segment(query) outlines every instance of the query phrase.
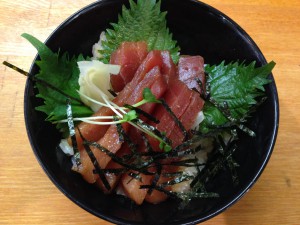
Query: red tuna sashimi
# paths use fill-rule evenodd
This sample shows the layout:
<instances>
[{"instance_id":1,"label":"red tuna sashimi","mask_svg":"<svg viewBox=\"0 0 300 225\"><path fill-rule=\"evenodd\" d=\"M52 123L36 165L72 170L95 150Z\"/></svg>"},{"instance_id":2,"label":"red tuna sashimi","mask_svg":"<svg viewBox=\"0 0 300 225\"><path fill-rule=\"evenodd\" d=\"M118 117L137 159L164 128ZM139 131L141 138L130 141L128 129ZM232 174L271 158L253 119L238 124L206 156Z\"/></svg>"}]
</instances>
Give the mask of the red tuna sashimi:
<instances>
[{"instance_id":1,"label":"red tuna sashimi","mask_svg":"<svg viewBox=\"0 0 300 225\"><path fill-rule=\"evenodd\" d=\"M202 109L204 104L204 100L200 98L199 94L197 92L191 91L192 92L192 96L190 100L189 105L186 109L184 113L178 118L184 127L187 131L190 130L195 122L197 115ZM172 141L173 148L175 146L176 146L180 145L184 139L184 136L182 131L178 126L174 126L174 128L171 133L169 137Z\"/></svg>"},{"instance_id":2,"label":"red tuna sashimi","mask_svg":"<svg viewBox=\"0 0 300 225\"><path fill-rule=\"evenodd\" d=\"M137 180L126 174L124 174L121 180L121 184L126 195L128 197L131 199L138 205L142 204L144 200L147 193L148 189L141 189L140 186L143 185L150 185L153 178L153 176L151 175L147 175L141 174L141 180Z\"/></svg>"},{"instance_id":3,"label":"red tuna sashimi","mask_svg":"<svg viewBox=\"0 0 300 225\"><path fill-rule=\"evenodd\" d=\"M130 127L129 136L129 137L134 144L140 149L141 146L145 147L144 146L143 140L142 140L140 131L134 127ZM119 181L122 176L122 174L117 175L115 174L109 174L105 176L110 185L113 191L117 185ZM128 143L125 142L117 153L117 157L122 157L126 155L131 154L132 152L128 144ZM108 169L124 168L123 166L116 162L112 160L111 160L105 169L110 168ZM100 178L98 178L96 183L98 187L102 189L104 193L109 193L112 191L108 191L104 185Z\"/></svg>"},{"instance_id":4,"label":"red tuna sashimi","mask_svg":"<svg viewBox=\"0 0 300 225\"><path fill-rule=\"evenodd\" d=\"M167 85L165 80L163 76L159 73L159 69L158 67L154 67L149 73L149 77L147 73L147 75L144 80L146 82L150 81L149 82L153 81L153 83L150 87L151 92L158 98L162 97L165 92L167 88ZM136 128L132 127L131 126L129 133L129 137L130 137L132 141L134 141L137 146L139 146L143 145L143 141L141 138L140 133ZM115 175L111 174L110 175L106 177L108 181L111 186L111 187L115 187L120 177ZM148 103L140 107L142 110L150 114L152 113L156 105L153 103ZM120 155L124 155L124 154L129 152L130 150L127 144L128 143L124 143L119 151L121 151ZM108 166L110 168L123 168L119 164L112 161L111 160ZM101 189L105 192L107 192L107 191L101 180L98 179L97 182ZM156 73L156 75L152 76L151 77L151 72L152 74ZM110 160L111 159L107 157L107 159L109 159ZM90 166L90 161L89 164Z\"/></svg>"},{"instance_id":5,"label":"red tuna sashimi","mask_svg":"<svg viewBox=\"0 0 300 225\"><path fill-rule=\"evenodd\" d=\"M144 199L145 201L153 204L157 204L162 202L166 200L169 197L164 193L160 191L154 190L149 195L147 192L145 199ZM169 180L165 180L161 179L163 180L159 180L158 184L168 181Z\"/></svg>"},{"instance_id":6,"label":"red tuna sashimi","mask_svg":"<svg viewBox=\"0 0 300 225\"><path fill-rule=\"evenodd\" d=\"M139 67L134 77L131 82L127 84L124 88L113 101L116 104L120 106L130 102L135 102L134 97L132 94L133 91L142 93L143 89L137 89L138 84L143 80L145 76L153 67L157 66L162 67L163 63L163 59L160 51L150 51L147 56ZM104 135L107 130L109 126L101 126L84 122L82 122L77 127L85 138L90 141L96 141L100 139ZM102 107L92 116L110 116L114 114L114 113L110 108ZM76 132L76 138L79 149L82 149L82 140L78 132ZM71 145L71 141L70 137L68 141Z\"/></svg>"},{"instance_id":7,"label":"red tuna sashimi","mask_svg":"<svg viewBox=\"0 0 300 225\"><path fill-rule=\"evenodd\" d=\"M178 118L184 127L187 131L191 129L191 128L194 123L198 113L200 112L204 104L204 101L200 98L198 93L191 91L192 95L192 96L188 105L188 106L183 114L179 117ZM172 146L174 147L179 145L183 142L184 138L184 135L182 131L175 123L172 130L167 137L171 139L172 141ZM145 201L155 204L159 203L167 199L168 197L167 195L159 191L154 190L150 195L148 193L145 197ZM169 168L165 166L163 170L163 171L168 172L173 172L177 171L178 167L173 167ZM168 181L171 178L161 177L159 178L158 184ZM170 186L168 190L171 190Z\"/></svg>"},{"instance_id":8,"label":"red tuna sashimi","mask_svg":"<svg viewBox=\"0 0 300 225\"><path fill-rule=\"evenodd\" d=\"M147 192L147 190L141 190L140 188L141 182L136 180L133 181L132 179L128 174L124 174L121 181L122 184L122 188L127 195L129 197L135 202L138 204L141 204L146 196ZM168 51L162 51L161 53L163 60L163 66L161 67L161 71L163 74L165 78L168 83L172 83L178 79L177 76L176 67L172 60L172 59ZM153 177L148 175L140 174L143 182L142 183L144 184L148 182L152 181ZM145 151L145 147L142 143L139 148L139 151ZM177 92L177 88L174 87L174 91L175 93L169 98L173 97L178 94ZM156 109L161 106L157 105ZM132 180L132 181L128 183L129 180ZM145 108L142 109L145 110ZM153 93L155 92L154 90Z\"/></svg>"},{"instance_id":9,"label":"red tuna sashimi","mask_svg":"<svg viewBox=\"0 0 300 225\"><path fill-rule=\"evenodd\" d=\"M183 82L191 89L196 88L200 92L200 88L198 82L195 80L199 78L203 85L203 90L205 90L205 82L204 65L204 61L203 57L199 56L181 56L179 60L178 67L178 73L179 79Z\"/></svg>"},{"instance_id":10,"label":"red tuna sashimi","mask_svg":"<svg viewBox=\"0 0 300 225\"><path fill-rule=\"evenodd\" d=\"M111 84L114 91L119 92L124 88L126 84L130 82L133 78L136 71L140 65L147 55L148 51L147 50L147 44L148 43L140 41L142 42L123 42L120 46L116 51L112 53L110 60L110 63L113 64L119 65L121 66L120 73L117 75L111 75L110 80L111 80Z\"/></svg>"},{"instance_id":11,"label":"red tuna sashimi","mask_svg":"<svg viewBox=\"0 0 300 225\"><path fill-rule=\"evenodd\" d=\"M116 125L111 125L103 137L97 143L107 149L109 149L110 152L115 153L120 149L123 143L119 140L119 136L118 134ZM80 153L81 166L77 172L81 174L85 180L89 183L95 183L99 176L98 175L93 173L93 172L95 168L90 158L86 152L85 150L81 150ZM98 147L90 146L90 148L94 155L100 167L101 168L105 168L106 166L110 160L109 156L108 156L99 149L97 148ZM129 128L129 124L125 123L121 125L126 132Z\"/></svg>"},{"instance_id":12,"label":"red tuna sashimi","mask_svg":"<svg viewBox=\"0 0 300 225\"><path fill-rule=\"evenodd\" d=\"M108 182L109 183L112 190L108 191L99 177L96 182L96 183L99 188L105 193L110 193L116 187L122 176L122 174L117 174L119 175L113 174L109 174L105 175ZM129 137L133 143L137 146L144 146L140 131L138 130L134 127L130 127L129 136ZM125 142L117 153L117 157L122 157L131 153L131 150L127 142ZM112 160L111 160L105 169L111 169L124 168L123 166L116 162Z\"/></svg>"},{"instance_id":13,"label":"red tuna sashimi","mask_svg":"<svg viewBox=\"0 0 300 225\"><path fill-rule=\"evenodd\" d=\"M148 192L147 195L145 197L145 201L153 204L157 204L161 202L166 200L168 197L166 194L160 191L153 189L151 193L149 194ZM164 165L161 174L157 183L158 185L169 181L175 178L173 177L168 177L162 175L165 173L170 173L179 171L177 166L170 166ZM163 188L168 191L171 191L171 186L167 186Z\"/></svg>"},{"instance_id":14,"label":"red tuna sashimi","mask_svg":"<svg viewBox=\"0 0 300 225\"><path fill-rule=\"evenodd\" d=\"M158 66L157 66L150 70L147 74L143 80L138 84L136 88L132 93L133 97L129 99L126 103L132 105L142 100L143 96L142 95L142 91L147 87L151 89L158 98L162 96L165 91L167 86L164 82ZM112 124L109 128L106 133L97 143L110 151L110 152L115 153L121 148L123 142L120 142L119 137L116 126ZM93 173L94 167L92 162L84 159L82 162L82 170L85 173L80 172L86 181L93 183L98 179L98 175ZM105 168L111 159L108 155L99 150L98 148L91 146L91 149L97 160L101 168ZM125 132L127 132L130 124L126 123L122 125ZM151 113L152 106L148 108L148 113ZM160 85L162 87L157 88L156 85ZM83 156L81 154L81 159Z\"/></svg>"},{"instance_id":15,"label":"red tuna sashimi","mask_svg":"<svg viewBox=\"0 0 300 225\"><path fill-rule=\"evenodd\" d=\"M138 180L134 179L127 174L124 174L122 178L122 187L127 196L131 198L134 202L138 204L142 204L144 200L151 203L156 204L161 202L167 199L168 197L167 195L162 192L156 190L152 190L152 191L149 195L148 190L150 189L141 189L140 186L143 185L151 185L153 181L154 176L150 175L140 174L140 180ZM174 172L178 171L178 168L173 166L163 166L162 173L160 174ZM161 184L165 182L169 181L173 178L169 177L165 177L161 175L157 183L157 184ZM155 167L154 167L149 171L154 172L156 171ZM171 187L166 187L166 190L171 190Z\"/></svg>"},{"instance_id":16,"label":"red tuna sashimi","mask_svg":"<svg viewBox=\"0 0 300 225\"><path fill-rule=\"evenodd\" d=\"M180 118L185 111L189 105L191 97L192 97L193 93L185 84L178 80L172 80L169 85L168 90L165 95L164 98L166 102L178 119ZM150 124L154 126L161 132L166 132L166 135L168 138L176 125L175 121L172 117L161 104L157 109L154 115L160 122L159 124ZM149 141L155 151L160 151L159 147L159 143L156 139L149 137ZM175 146L172 144L173 148Z\"/></svg>"},{"instance_id":17,"label":"red tuna sashimi","mask_svg":"<svg viewBox=\"0 0 300 225\"><path fill-rule=\"evenodd\" d=\"M115 188L116 187L118 182L122 175L120 174L110 173L108 173L104 175L109 184L111 188L112 189L108 190L107 189L100 178L97 179L96 184L99 188L103 190L103 192L107 194L112 192ZM128 143L124 143L122 146L122 148L118 151L116 155L121 158L123 156L131 153L130 149L127 144ZM105 169L120 169L124 167L122 166L116 162L111 160Z\"/></svg>"},{"instance_id":18,"label":"red tuna sashimi","mask_svg":"<svg viewBox=\"0 0 300 225\"><path fill-rule=\"evenodd\" d=\"M174 113L178 118L183 114L188 106L193 91L187 88L187 86L180 81L176 79L169 81L169 87L164 97L166 102ZM162 105L158 105L154 114L154 117L158 119L160 122L159 124L149 123L160 131L166 132L166 136L169 137L175 125L175 122L168 112L165 109ZM122 178L122 182L123 188L126 194L134 201L138 204L141 204L146 196L148 190L140 190L141 182L135 180L134 182L127 185L125 181L132 179L128 174L124 174ZM148 137L149 142L154 150L161 151L159 148L159 142L155 139L151 137ZM144 174L140 174L142 180L152 181L153 177ZM135 196L135 192L139 194ZM157 199L155 200L152 201L158 201Z\"/></svg>"},{"instance_id":19,"label":"red tuna sashimi","mask_svg":"<svg viewBox=\"0 0 300 225\"><path fill-rule=\"evenodd\" d=\"M169 52L170 51L161 51L161 55L163 60L163 64L161 70L162 74L166 76L165 77L168 84L169 82L169 80L176 79L178 79L177 68L173 61Z\"/></svg>"}]
</instances>

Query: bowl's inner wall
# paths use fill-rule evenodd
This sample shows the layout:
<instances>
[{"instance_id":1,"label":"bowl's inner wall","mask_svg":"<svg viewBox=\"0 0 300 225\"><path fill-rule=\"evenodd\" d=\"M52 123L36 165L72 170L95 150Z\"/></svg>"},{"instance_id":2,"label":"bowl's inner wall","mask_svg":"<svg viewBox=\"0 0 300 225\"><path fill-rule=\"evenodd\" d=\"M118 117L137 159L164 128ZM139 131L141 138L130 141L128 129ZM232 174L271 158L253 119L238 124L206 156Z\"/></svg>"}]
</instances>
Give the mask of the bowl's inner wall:
<instances>
[{"instance_id":1,"label":"bowl's inner wall","mask_svg":"<svg viewBox=\"0 0 300 225\"><path fill-rule=\"evenodd\" d=\"M51 124L44 122L45 115L35 111L34 107L42 102L34 97L33 83L28 82L25 99L25 115L29 137L36 155L44 169L55 184L72 200L92 213L116 223L141 224L176 223L188 223L194 220L201 221L206 219L224 208L232 201L239 197L252 182L263 167L272 149L277 117L277 95L275 85L269 85L266 89L268 100L254 115L250 126L257 134L257 138L250 138L242 134L239 144L239 150L235 155L240 167L238 171L240 183L235 189L225 173L214 181L216 185L210 190L220 193L221 197L216 199L196 200L184 211L176 212L177 203L171 200L157 206L147 204L137 207L120 197L103 195L98 189L86 183L81 176L70 171L71 164L69 158L56 149L60 136L56 130ZM167 18L170 29L181 48L181 54L202 55L207 63L211 64L220 63L223 59L227 62L238 60L249 62L255 59L259 65L266 63L264 58L259 50L246 34L233 23L208 6L194 1L170 0L163 0L162 9L168 11ZM90 56L92 45L98 40L100 32L109 26L109 22L115 22L122 3L127 1L111 0L106 0L90 6L82 11L76 16L71 17L68 21L58 28L48 40L47 45L54 51L60 50L62 52L68 51L70 55L82 53ZM37 74L38 68L34 65L30 73Z\"/></svg>"}]
</instances>

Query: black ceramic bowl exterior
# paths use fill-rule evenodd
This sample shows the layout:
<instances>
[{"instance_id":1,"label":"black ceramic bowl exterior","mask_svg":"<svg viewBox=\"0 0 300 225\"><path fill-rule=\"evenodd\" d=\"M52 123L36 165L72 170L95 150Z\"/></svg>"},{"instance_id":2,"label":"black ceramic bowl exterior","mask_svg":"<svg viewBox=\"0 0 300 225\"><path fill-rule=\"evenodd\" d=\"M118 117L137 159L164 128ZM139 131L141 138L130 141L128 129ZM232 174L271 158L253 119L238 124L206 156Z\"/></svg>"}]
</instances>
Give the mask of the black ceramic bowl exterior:
<instances>
[{"instance_id":1,"label":"black ceramic bowl exterior","mask_svg":"<svg viewBox=\"0 0 300 225\"><path fill-rule=\"evenodd\" d=\"M241 198L259 177L271 155L278 129L279 113L278 98L275 84L272 75L269 76L273 82L266 87L267 101L253 116L249 127L257 133L257 138L251 138L242 134L239 143L239 151L236 152L235 157L240 165L238 172L240 183L237 187L233 187L226 174L222 174L213 181L211 190L220 193L221 198L193 200L185 210L177 211L177 201L169 200L158 205L151 205L146 203L140 206L135 206L122 197L104 195L95 187L86 183L80 176L70 170L71 166L70 159L56 148L61 136L50 123L44 122L45 115L34 110L35 106L41 104L40 100L35 98L34 84L28 79L25 92L25 119L29 138L34 152L41 165L54 184L69 198L84 209L97 216L113 223L122 224L195 224L206 220L220 213ZM167 18L169 27L181 49L181 54L202 55L205 59L205 63L216 64L224 60L228 62L237 60L249 62L256 60L258 66L265 64L266 60L252 39L232 20L217 10L203 3L193 0L162 0L162 11L168 11ZM59 49L63 52L68 51L70 55L82 53L90 56L92 45L98 40L100 32L109 27L109 22L116 22L122 4L129 4L124 0L102 0L90 5L73 15L56 29L45 43L55 52ZM33 64L30 73L34 74L38 73L38 67Z\"/></svg>"}]
</instances>

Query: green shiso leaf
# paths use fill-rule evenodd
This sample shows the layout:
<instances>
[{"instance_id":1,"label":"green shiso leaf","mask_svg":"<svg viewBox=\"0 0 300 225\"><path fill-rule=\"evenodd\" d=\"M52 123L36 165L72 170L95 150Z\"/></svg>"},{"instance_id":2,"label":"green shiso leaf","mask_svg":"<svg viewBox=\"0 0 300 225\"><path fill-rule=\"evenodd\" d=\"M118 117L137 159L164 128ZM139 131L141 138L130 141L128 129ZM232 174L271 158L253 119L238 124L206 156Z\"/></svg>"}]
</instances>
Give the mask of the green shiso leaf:
<instances>
[{"instance_id":1,"label":"green shiso leaf","mask_svg":"<svg viewBox=\"0 0 300 225\"><path fill-rule=\"evenodd\" d=\"M130 0L130 7L128 10L124 5L122 9L122 15L119 14L118 23L112 23L112 29L106 29L106 41L103 41L103 50L99 50L103 57L102 62L108 63L111 55L119 46L123 41L146 41L148 45L148 50L169 50L175 64L179 59L179 48L176 41L172 39L172 35L167 27L166 20L166 12L161 12L160 9L161 2L154 0L137 0L137 4L132 0Z\"/></svg>"},{"instance_id":2,"label":"green shiso leaf","mask_svg":"<svg viewBox=\"0 0 300 225\"><path fill-rule=\"evenodd\" d=\"M226 101L226 106L232 119L238 120L242 119L257 102L256 98L264 95L264 86L272 81L267 78L276 64L273 61L261 67L257 68L255 66L255 62L248 64L235 62L227 64L227 66L224 61L219 65L206 65L205 71L208 75L207 82L209 84L208 91L210 93L210 97L217 105L223 106ZM225 115L214 104L206 103L203 111L205 119L200 125L200 130L206 134L212 127L219 126L229 122Z\"/></svg>"},{"instance_id":3,"label":"green shiso leaf","mask_svg":"<svg viewBox=\"0 0 300 225\"><path fill-rule=\"evenodd\" d=\"M78 80L80 71L77 65L77 60L83 60L83 56L69 58L67 52L61 55L54 53L43 43L31 35L25 33L21 35L26 39L37 49L40 59L36 63L40 69L39 73L34 76L39 79L45 81L59 89L63 90L66 94L80 100L78 92L79 88ZM66 107L66 101L67 97L56 91L37 82L36 85L38 92L37 97L44 99L44 105L36 107L36 110L41 111L47 114L47 121L53 122L67 118ZM74 117L82 117L89 116L93 113L90 108L80 103L81 102L71 101L72 109ZM66 123L57 125L60 130L65 132L68 128Z\"/></svg>"}]
</instances>

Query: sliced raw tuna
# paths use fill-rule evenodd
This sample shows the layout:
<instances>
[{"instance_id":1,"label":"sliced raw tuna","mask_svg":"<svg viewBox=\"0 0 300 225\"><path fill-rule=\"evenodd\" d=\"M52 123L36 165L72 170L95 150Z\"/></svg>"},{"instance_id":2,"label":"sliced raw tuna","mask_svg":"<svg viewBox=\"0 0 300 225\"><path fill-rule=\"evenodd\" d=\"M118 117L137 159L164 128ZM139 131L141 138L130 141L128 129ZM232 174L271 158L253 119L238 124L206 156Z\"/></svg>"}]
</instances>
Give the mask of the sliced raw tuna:
<instances>
[{"instance_id":1,"label":"sliced raw tuna","mask_svg":"<svg viewBox=\"0 0 300 225\"><path fill-rule=\"evenodd\" d=\"M143 99L142 92L147 86L155 94L157 98L160 98L164 93L167 87L167 86L163 79L158 66L156 66L148 72L144 79L139 83L130 95L134 97L127 100L129 101L124 103L132 105L142 100ZM123 142L120 142L119 137L116 126L112 124L109 128L105 134L97 143L110 151L110 152L115 153L121 148ZM93 173L94 167L93 163L85 159L83 164L82 162L82 168L85 173L81 173L85 180L93 184L97 179L98 175ZM99 150L98 148L91 146L91 149L95 156L101 168L105 168L111 159L108 155ZM129 129L129 123L124 123L126 124L122 124L124 131L127 133ZM146 109L149 114L154 109L154 105L150 106Z\"/></svg>"},{"instance_id":2,"label":"sliced raw tuna","mask_svg":"<svg viewBox=\"0 0 300 225\"><path fill-rule=\"evenodd\" d=\"M176 80L170 81L170 86L166 95L166 101L176 116L182 123L186 130L190 130L190 129L194 122L198 113L202 109L204 101L200 98L199 94L187 88L187 86L180 81ZM156 126L157 129L162 132L166 132L166 136L171 139L172 143L172 147L175 147L183 142L184 138L184 135L181 129L176 125L174 120L166 110L161 106L159 106L154 116L161 121ZM126 193L130 193L129 196L131 196L135 191L138 192L138 201L141 201L143 197L147 199L148 202L154 203L158 203L166 199L168 197L166 195L158 191L153 191L152 194L147 196L147 192L143 191L139 191L139 187L140 183L136 181L132 184L130 184ZM159 148L159 142L155 139L148 137L148 139L153 149L157 151L161 151ZM147 178L147 182L152 179L145 175L141 174L142 179ZM128 180L129 176L125 174L123 179ZM162 178L161 178L159 182L163 182L167 180ZM123 186L126 191L127 188L123 181ZM137 200L133 199L135 202Z\"/></svg>"},{"instance_id":3,"label":"sliced raw tuna","mask_svg":"<svg viewBox=\"0 0 300 225\"><path fill-rule=\"evenodd\" d=\"M171 80L168 90L165 95L164 98L167 104L171 109L174 114L175 114L177 118L181 117L188 107L194 91L191 91L185 84L178 80ZM171 137L170 136L175 126L177 126L174 119L161 104L157 109L154 115L160 122L159 124L150 124L157 128L160 132L165 132L167 137ZM149 141L155 151L160 151L159 147L159 143L156 139L149 137ZM175 146L173 143L172 145L174 148Z\"/></svg>"},{"instance_id":4,"label":"sliced raw tuna","mask_svg":"<svg viewBox=\"0 0 300 225\"><path fill-rule=\"evenodd\" d=\"M130 176L126 174L124 174L121 180L121 184L126 195L128 197L134 201L135 203L139 205L143 203L144 200L147 193L148 189L140 189L140 186L143 185L150 185L153 178L153 176L151 175L147 175L141 174L141 180L135 179Z\"/></svg>"},{"instance_id":5,"label":"sliced raw tuna","mask_svg":"<svg viewBox=\"0 0 300 225\"><path fill-rule=\"evenodd\" d=\"M146 87L150 88L153 94L158 98L163 97L175 115L182 123L186 130L190 130L198 114L202 108L204 103L197 92L190 90L195 88L199 91L199 85L195 79L198 78L205 84L205 80L202 57L181 57L179 62L178 69L174 64L168 51L150 51L145 58L143 55L144 50L138 50L142 52L135 52L138 48L143 49L143 43L123 43L117 51L111 56L111 63L120 64L123 68L118 76L110 77L115 91L121 90L113 102L121 107L125 104L133 104L142 100L142 92ZM129 198L130 198L137 204L141 204L145 200L152 203L159 203L168 197L164 194L155 190L149 195L147 195L148 189L140 189L140 185L151 185L154 176L141 174L141 180L137 180L126 174L121 175L106 174L107 180L112 188L119 186ZM127 144L120 141L116 126L102 126L84 123L81 123L78 127L85 138L90 141L95 141L102 146L121 157L130 151ZM158 124L148 122L162 132L166 132L166 136L172 140L172 147L179 145L184 139L184 135L172 117L165 109L162 105L148 103L140 108L153 115L161 122ZM76 133L82 164L79 168L79 171L87 182L92 183L97 182L97 185L106 193L110 192L105 187L97 174L92 173L95 168L87 153L82 147L82 139ZM91 149L101 168L122 168L122 166L115 162L106 154L91 145ZM122 124L124 130L135 142L139 146L138 151L147 151L139 131L135 130L128 123ZM94 116L103 116L114 115L114 112L108 108L102 107ZM154 150L160 151L158 141L152 138L147 137ZM134 58L138 60L144 57L143 61L136 66ZM161 177L157 183L166 182L168 179ZM146 122L148 118L144 118Z\"/></svg>"},{"instance_id":6,"label":"sliced raw tuna","mask_svg":"<svg viewBox=\"0 0 300 225\"><path fill-rule=\"evenodd\" d=\"M165 92L167 88L167 85L165 80L163 76L161 75L152 77L147 75L144 80L147 81L146 79L152 79L153 83L150 87L149 87L152 93L158 98L162 97ZM133 127L131 127L129 132L129 136L134 143L141 149L141 148L145 147L142 139L140 131ZM156 106L156 104L154 103L148 103L140 107L142 110L150 114L151 114ZM107 177L107 178L111 186L111 187L115 187L120 177L112 174ZM130 150L127 144L128 143L124 143L119 151L121 151L121 156L124 152L129 154ZM108 164L109 169L110 167L117 168L123 168L120 165L112 161ZM104 192L108 192L107 191L101 180L98 179L97 182L104 191ZM159 74L158 71L159 67L155 67L148 73L155 73Z\"/></svg>"},{"instance_id":7,"label":"sliced raw tuna","mask_svg":"<svg viewBox=\"0 0 300 225\"><path fill-rule=\"evenodd\" d=\"M123 42L120 46L116 51L112 53L110 61L111 65L112 64L120 65L121 67L120 73L117 75L111 75L111 83L112 87L115 92L120 92L125 86L128 83L132 80L136 71L140 65L147 55L148 51L147 50L147 44L148 43L140 41L142 42Z\"/></svg>"},{"instance_id":8,"label":"sliced raw tuna","mask_svg":"<svg viewBox=\"0 0 300 225\"><path fill-rule=\"evenodd\" d=\"M116 187L122 175L120 174L110 173L108 173L104 175L109 184L111 188L112 189L108 190L107 189L100 178L97 179L96 184L99 188L103 190L103 192L107 194L112 192ZM130 149L126 143L125 142L122 146L122 148L118 151L116 155L121 158L123 156L131 153ZM105 169L120 169L124 167L120 165L120 164L116 162L111 160Z\"/></svg>"},{"instance_id":9,"label":"sliced raw tuna","mask_svg":"<svg viewBox=\"0 0 300 225\"><path fill-rule=\"evenodd\" d=\"M142 93L144 88L142 87L139 89L137 88L139 83L143 80L145 76L153 67L157 66L162 67L163 61L162 56L160 51L150 51L147 56L139 67L134 77L131 82L127 84L124 88L113 101L116 105L123 106L125 103L136 102L136 97L131 93ZM107 130L109 126L90 124L91 123L82 122L77 127L85 138L90 141L96 141L100 139L104 135ZM114 113L110 108L102 107L92 116L110 116L114 114ZM82 140L78 132L76 132L76 138L79 149L83 149ZM71 144L71 138L68 139L69 144Z\"/></svg>"},{"instance_id":10,"label":"sliced raw tuna","mask_svg":"<svg viewBox=\"0 0 300 225\"><path fill-rule=\"evenodd\" d=\"M151 193L149 194L148 192L147 195L145 197L145 201L153 204L157 204L164 201L168 198L168 195L160 191L153 189ZM172 166L163 166L161 174L157 183L157 185L164 183L168 181L172 180L172 177L167 177L162 174L167 173L169 173L178 171L178 167ZM163 188L168 191L171 191L171 186L167 186Z\"/></svg>"},{"instance_id":11,"label":"sliced raw tuna","mask_svg":"<svg viewBox=\"0 0 300 225\"><path fill-rule=\"evenodd\" d=\"M168 84L169 82L169 80L176 79L178 79L177 68L173 61L169 52L170 51L161 51L161 55L163 59L163 64L161 70L162 73L165 77Z\"/></svg>"},{"instance_id":12,"label":"sliced raw tuna","mask_svg":"<svg viewBox=\"0 0 300 225\"><path fill-rule=\"evenodd\" d=\"M203 57L199 56L181 56L179 60L178 67L178 71L179 79L183 82L191 89L196 88L200 92L200 88L198 83L196 79L200 79L203 85L203 90L205 90L205 82L204 65L204 61Z\"/></svg>"},{"instance_id":13,"label":"sliced raw tuna","mask_svg":"<svg viewBox=\"0 0 300 225\"><path fill-rule=\"evenodd\" d=\"M199 94L197 92L191 91L192 95L188 106L183 114L178 118L184 127L187 131L191 129L191 128L195 122L197 115L202 109L204 104L204 100L200 98ZM180 145L184 140L184 135L181 129L176 125L175 125L169 137L172 141L173 147Z\"/></svg>"}]
</instances>

